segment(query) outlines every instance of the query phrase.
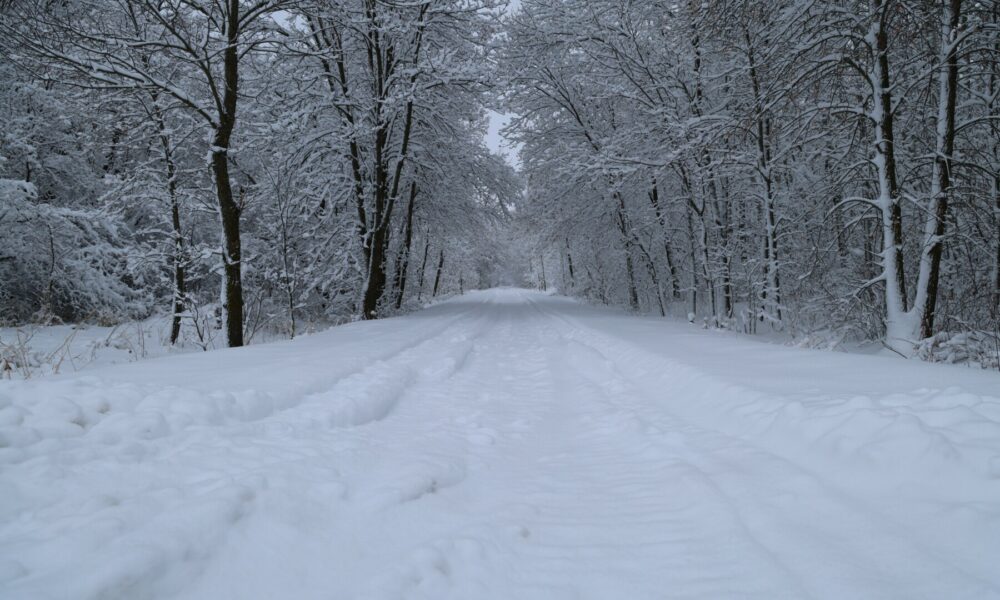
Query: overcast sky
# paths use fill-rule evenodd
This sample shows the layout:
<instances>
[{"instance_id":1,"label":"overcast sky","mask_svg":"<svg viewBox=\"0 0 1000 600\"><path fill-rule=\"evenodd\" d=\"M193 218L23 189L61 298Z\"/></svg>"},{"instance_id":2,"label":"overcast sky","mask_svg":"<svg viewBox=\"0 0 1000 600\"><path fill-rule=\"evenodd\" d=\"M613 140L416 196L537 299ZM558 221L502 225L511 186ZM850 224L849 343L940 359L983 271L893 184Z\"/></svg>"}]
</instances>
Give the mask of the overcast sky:
<instances>
[{"instance_id":1,"label":"overcast sky","mask_svg":"<svg viewBox=\"0 0 1000 600\"><path fill-rule=\"evenodd\" d=\"M509 146L504 138L500 134L500 129L506 125L510 119L510 115L506 114L502 114L494 111L489 111L489 128L486 137L486 143L490 150L496 153L502 154L512 166L519 167L519 162L517 156L517 150ZM509 0L508 12L515 10L520 6L520 0Z\"/></svg>"},{"instance_id":2,"label":"overcast sky","mask_svg":"<svg viewBox=\"0 0 1000 600\"><path fill-rule=\"evenodd\" d=\"M486 137L486 143L492 152L501 154L515 167L519 166L516 149L510 146L500 133L500 129L506 125L510 119L510 115L498 113L494 111L489 111L489 126Z\"/></svg>"}]
</instances>

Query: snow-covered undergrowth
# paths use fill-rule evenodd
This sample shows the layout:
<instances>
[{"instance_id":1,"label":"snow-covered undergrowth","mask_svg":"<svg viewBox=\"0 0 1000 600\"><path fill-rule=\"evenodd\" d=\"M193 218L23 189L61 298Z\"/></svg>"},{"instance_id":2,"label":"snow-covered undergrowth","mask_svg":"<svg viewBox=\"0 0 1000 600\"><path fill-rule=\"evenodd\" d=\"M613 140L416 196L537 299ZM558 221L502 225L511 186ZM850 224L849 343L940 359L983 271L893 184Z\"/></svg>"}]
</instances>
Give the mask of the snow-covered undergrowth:
<instances>
[{"instance_id":1,"label":"snow-covered undergrowth","mask_svg":"<svg viewBox=\"0 0 1000 600\"><path fill-rule=\"evenodd\" d=\"M175 354L211 351L219 348L224 341L212 318L203 317L192 326L192 319L186 319L178 343L169 345L170 317L158 316L140 321L133 321L111 326L104 326L81 323L46 325L31 324L15 327L0 327L0 379L29 379L84 371L110 365L133 362ZM255 331L252 342L258 344L287 339L287 333L266 329ZM306 335L327 328L328 324L317 323L301 325L300 335Z\"/></svg>"},{"instance_id":2,"label":"snow-covered undergrowth","mask_svg":"<svg viewBox=\"0 0 1000 600\"><path fill-rule=\"evenodd\" d=\"M0 383L0 589L4 598L656 598L671 597L1000 598L1000 377L990 371L783 347L682 323L626 316L562 298L517 290L493 290L456 299L403 318L352 324L289 342L96 368L82 374Z\"/></svg>"},{"instance_id":3,"label":"snow-covered undergrowth","mask_svg":"<svg viewBox=\"0 0 1000 600\"><path fill-rule=\"evenodd\" d=\"M7 379L26 379L75 372L104 365L135 361L185 350L182 346L171 348L165 343L164 331L168 323L163 318L109 327L80 324L68 325L27 325L19 327L0 327L0 376Z\"/></svg>"}]
</instances>

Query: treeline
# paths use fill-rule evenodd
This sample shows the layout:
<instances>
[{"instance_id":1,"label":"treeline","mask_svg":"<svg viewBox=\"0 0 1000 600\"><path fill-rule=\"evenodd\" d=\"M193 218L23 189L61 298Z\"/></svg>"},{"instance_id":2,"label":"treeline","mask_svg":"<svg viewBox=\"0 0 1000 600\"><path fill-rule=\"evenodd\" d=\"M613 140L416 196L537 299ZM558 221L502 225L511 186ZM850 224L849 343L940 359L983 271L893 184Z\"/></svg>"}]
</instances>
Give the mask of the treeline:
<instances>
[{"instance_id":1,"label":"treeline","mask_svg":"<svg viewBox=\"0 0 1000 600\"><path fill-rule=\"evenodd\" d=\"M170 342L218 330L228 346L241 346L261 327L275 327L294 336L298 321L380 317L443 292L491 284L503 250L497 235L505 220L505 207L521 190L513 170L485 147L486 103L493 91L496 66L491 45L499 27L499 0L431 0L415 2L372 0L106 0L33 2L13 0L0 5L0 317L6 323L57 319L115 321L166 312L172 316Z\"/></svg>"},{"instance_id":2,"label":"treeline","mask_svg":"<svg viewBox=\"0 0 1000 600\"><path fill-rule=\"evenodd\" d=\"M832 344L844 339L880 340L898 353L950 360L996 361L1000 282L1000 6L993 1L943 0L683 0L522 0L520 11L509 19L504 54L508 110L518 115L510 130L523 145L521 156L529 188L522 216L533 225L544 252L534 262L577 294L650 312L682 311L710 325L747 331L776 329Z\"/></svg>"}]
</instances>

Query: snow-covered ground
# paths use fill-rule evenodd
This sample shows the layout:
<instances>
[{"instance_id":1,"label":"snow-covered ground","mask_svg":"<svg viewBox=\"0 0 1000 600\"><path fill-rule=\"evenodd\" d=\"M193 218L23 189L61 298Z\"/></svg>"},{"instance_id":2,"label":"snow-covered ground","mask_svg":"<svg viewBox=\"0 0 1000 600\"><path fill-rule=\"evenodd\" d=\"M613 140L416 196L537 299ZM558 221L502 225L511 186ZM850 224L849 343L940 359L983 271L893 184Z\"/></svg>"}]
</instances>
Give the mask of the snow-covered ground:
<instances>
[{"instance_id":1,"label":"snow-covered ground","mask_svg":"<svg viewBox=\"0 0 1000 600\"><path fill-rule=\"evenodd\" d=\"M5 599L88 598L502 599L781 598L1000 598L1000 377L995 372L770 345L681 323L628 316L522 290L492 290L452 300L406 317L348 325L295 341L224 351L180 355L39 380L0 382L0 597Z\"/></svg>"}]
</instances>

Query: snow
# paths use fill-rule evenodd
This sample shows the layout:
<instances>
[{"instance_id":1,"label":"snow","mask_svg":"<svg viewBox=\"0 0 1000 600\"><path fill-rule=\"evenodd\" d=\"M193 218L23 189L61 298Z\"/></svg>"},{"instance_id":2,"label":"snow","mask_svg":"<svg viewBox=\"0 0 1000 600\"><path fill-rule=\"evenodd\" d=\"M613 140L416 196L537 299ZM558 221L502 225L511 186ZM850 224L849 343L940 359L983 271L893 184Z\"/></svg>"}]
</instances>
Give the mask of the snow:
<instances>
[{"instance_id":1,"label":"snow","mask_svg":"<svg viewBox=\"0 0 1000 600\"><path fill-rule=\"evenodd\" d=\"M293 341L93 368L85 373L0 383L0 592L4 599L89 598L357 598L499 599L624 598L1000 598L1000 380L995 373L951 366L768 345L684 323L631 316L532 291L502 289L468 294L406 317L351 324Z\"/></svg>"},{"instance_id":2,"label":"snow","mask_svg":"<svg viewBox=\"0 0 1000 600\"><path fill-rule=\"evenodd\" d=\"M0 377L22 379L64 373L70 373L93 368L159 356L171 351L166 342L169 323L168 319L155 318L140 322L133 322L118 326L99 326L79 324L65 325L32 325L20 327L0 327L0 370L5 359L9 365L9 371L0 372Z\"/></svg>"}]
</instances>

